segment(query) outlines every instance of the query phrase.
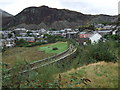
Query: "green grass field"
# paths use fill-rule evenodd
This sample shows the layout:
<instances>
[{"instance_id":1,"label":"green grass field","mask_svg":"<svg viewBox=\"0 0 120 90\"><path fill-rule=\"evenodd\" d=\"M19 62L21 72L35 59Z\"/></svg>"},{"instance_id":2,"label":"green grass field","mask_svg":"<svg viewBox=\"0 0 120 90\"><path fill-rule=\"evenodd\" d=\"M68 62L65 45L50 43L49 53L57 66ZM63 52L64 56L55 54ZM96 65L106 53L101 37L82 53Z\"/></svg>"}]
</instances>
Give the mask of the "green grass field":
<instances>
[{"instance_id":1,"label":"green grass field","mask_svg":"<svg viewBox=\"0 0 120 90\"><path fill-rule=\"evenodd\" d=\"M39 48L40 51L44 51L46 53L50 53L57 54L62 52L66 50L68 46L68 43L66 42L59 42L52 44L44 45ZM58 50L53 50L53 48L58 48Z\"/></svg>"}]
</instances>

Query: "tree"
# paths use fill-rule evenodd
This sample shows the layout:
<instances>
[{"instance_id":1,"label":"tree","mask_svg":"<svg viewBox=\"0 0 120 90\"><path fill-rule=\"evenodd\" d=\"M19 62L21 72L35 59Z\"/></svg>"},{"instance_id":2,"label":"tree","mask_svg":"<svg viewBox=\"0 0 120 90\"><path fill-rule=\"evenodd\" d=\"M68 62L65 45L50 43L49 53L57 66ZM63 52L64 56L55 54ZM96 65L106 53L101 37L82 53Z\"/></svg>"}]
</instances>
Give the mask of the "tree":
<instances>
[{"instance_id":1,"label":"tree","mask_svg":"<svg viewBox=\"0 0 120 90\"><path fill-rule=\"evenodd\" d=\"M44 37L45 39L46 37L47 42L50 43L55 43L55 42L64 40L62 36L52 35L45 34Z\"/></svg>"},{"instance_id":2,"label":"tree","mask_svg":"<svg viewBox=\"0 0 120 90\"><path fill-rule=\"evenodd\" d=\"M103 37L108 40L112 39L113 40L119 40L120 35L114 35L106 34L108 35L104 35Z\"/></svg>"},{"instance_id":3,"label":"tree","mask_svg":"<svg viewBox=\"0 0 120 90\"><path fill-rule=\"evenodd\" d=\"M19 39L21 40L17 40L16 43L17 46L22 46L28 43L28 42L23 39Z\"/></svg>"},{"instance_id":4,"label":"tree","mask_svg":"<svg viewBox=\"0 0 120 90\"><path fill-rule=\"evenodd\" d=\"M33 32L30 31L27 31L27 36L33 36L31 35L29 34Z\"/></svg>"},{"instance_id":5,"label":"tree","mask_svg":"<svg viewBox=\"0 0 120 90\"><path fill-rule=\"evenodd\" d=\"M8 34L8 38L10 38L14 35L11 33L10 33Z\"/></svg>"}]
</instances>

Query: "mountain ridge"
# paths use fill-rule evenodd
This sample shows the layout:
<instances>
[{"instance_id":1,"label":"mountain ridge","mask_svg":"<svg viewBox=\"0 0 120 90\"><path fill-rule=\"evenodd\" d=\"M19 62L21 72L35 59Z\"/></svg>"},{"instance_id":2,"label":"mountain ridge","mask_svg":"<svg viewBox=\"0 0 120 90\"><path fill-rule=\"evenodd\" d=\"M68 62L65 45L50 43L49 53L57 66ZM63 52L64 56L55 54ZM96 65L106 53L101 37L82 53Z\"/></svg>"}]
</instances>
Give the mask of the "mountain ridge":
<instances>
[{"instance_id":1,"label":"mountain ridge","mask_svg":"<svg viewBox=\"0 0 120 90\"><path fill-rule=\"evenodd\" d=\"M72 11L67 9L63 9L51 8L47 6L44 5L40 7L29 7L22 10L21 12L14 16L10 18L4 19L3 17L3 28L9 28L24 27L30 29L34 29L47 28L45 29L52 28L58 29L69 28L75 28L77 26L84 25L90 23L108 22L114 22L114 19L118 17L116 16L112 16L106 15L100 14L102 15L89 15L81 13L82 12Z\"/></svg>"},{"instance_id":2,"label":"mountain ridge","mask_svg":"<svg viewBox=\"0 0 120 90\"><path fill-rule=\"evenodd\" d=\"M7 13L9 12L3 11L5 10L0 9L0 17L12 17L14 15Z\"/></svg>"}]
</instances>

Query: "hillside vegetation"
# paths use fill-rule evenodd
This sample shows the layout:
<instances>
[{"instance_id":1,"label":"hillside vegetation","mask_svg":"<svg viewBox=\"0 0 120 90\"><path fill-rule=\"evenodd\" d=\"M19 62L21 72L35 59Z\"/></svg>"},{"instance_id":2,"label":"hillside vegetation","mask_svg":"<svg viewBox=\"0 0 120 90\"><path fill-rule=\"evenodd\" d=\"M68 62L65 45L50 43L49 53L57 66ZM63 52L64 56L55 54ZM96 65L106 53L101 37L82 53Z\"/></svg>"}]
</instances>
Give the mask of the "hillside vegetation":
<instances>
[{"instance_id":1,"label":"hillside vegetation","mask_svg":"<svg viewBox=\"0 0 120 90\"><path fill-rule=\"evenodd\" d=\"M97 62L99 63L95 63L87 65L74 69L72 69L66 72L62 73L61 72L58 76L58 80L59 78L60 80L61 86L61 88L78 88L76 87L83 88L118 88L118 63L114 63L110 62L109 63L103 62ZM87 83L86 81L82 79L86 79L86 80L88 79ZM61 75L61 79L60 79L60 75Z\"/></svg>"},{"instance_id":2,"label":"hillside vegetation","mask_svg":"<svg viewBox=\"0 0 120 90\"><path fill-rule=\"evenodd\" d=\"M64 60L60 61L60 62L45 66L32 71L27 74L22 74L24 75L18 74L18 69L19 71L18 65L16 66L14 66L16 70L15 71L13 74L15 76L6 78L4 75L6 75L9 73L5 70L7 69L3 69L3 74L4 72L3 79L3 87L26 88L118 88L118 61L120 58L120 43L114 42L116 41L111 41L101 42L84 46L81 47L76 44L74 40L69 40L68 44L69 43L73 43L72 44L77 47L77 51L75 56L71 58L69 58L69 57Z\"/></svg>"}]
</instances>

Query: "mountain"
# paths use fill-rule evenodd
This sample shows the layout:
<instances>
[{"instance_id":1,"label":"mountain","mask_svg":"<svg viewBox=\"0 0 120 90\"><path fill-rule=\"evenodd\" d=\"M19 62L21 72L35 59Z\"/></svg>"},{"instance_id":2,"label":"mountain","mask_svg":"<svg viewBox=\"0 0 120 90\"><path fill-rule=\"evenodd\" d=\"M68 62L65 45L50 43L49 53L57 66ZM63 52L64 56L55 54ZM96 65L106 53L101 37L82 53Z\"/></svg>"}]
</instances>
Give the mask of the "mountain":
<instances>
[{"instance_id":1,"label":"mountain","mask_svg":"<svg viewBox=\"0 0 120 90\"><path fill-rule=\"evenodd\" d=\"M11 17L14 16L5 11L1 9L0 10L0 17Z\"/></svg>"},{"instance_id":2,"label":"mountain","mask_svg":"<svg viewBox=\"0 0 120 90\"><path fill-rule=\"evenodd\" d=\"M1 9L0 10L0 16L2 20L2 25L4 21L4 25L6 25L3 27L7 27L5 26L9 23L8 22L12 21L11 20L14 16L5 11ZM3 28L1 25L0 28Z\"/></svg>"},{"instance_id":3,"label":"mountain","mask_svg":"<svg viewBox=\"0 0 120 90\"><path fill-rule=\"evenodd\" d=\"M61 9L51 8L47 6L43 6L39 7L30 7L26 8L15 16L11 18L5 19L5 21L3 17L3 27L5 28L9 28L24 27L29 29L33 29L48 28L62 29L63 28L73 28L77 26L83 25L89 23L95 23L108 22L112 22L117 18L116 16L102 15L87 15L79 12L67 10L68 9Z\"/></svg>"}]
</instances>

